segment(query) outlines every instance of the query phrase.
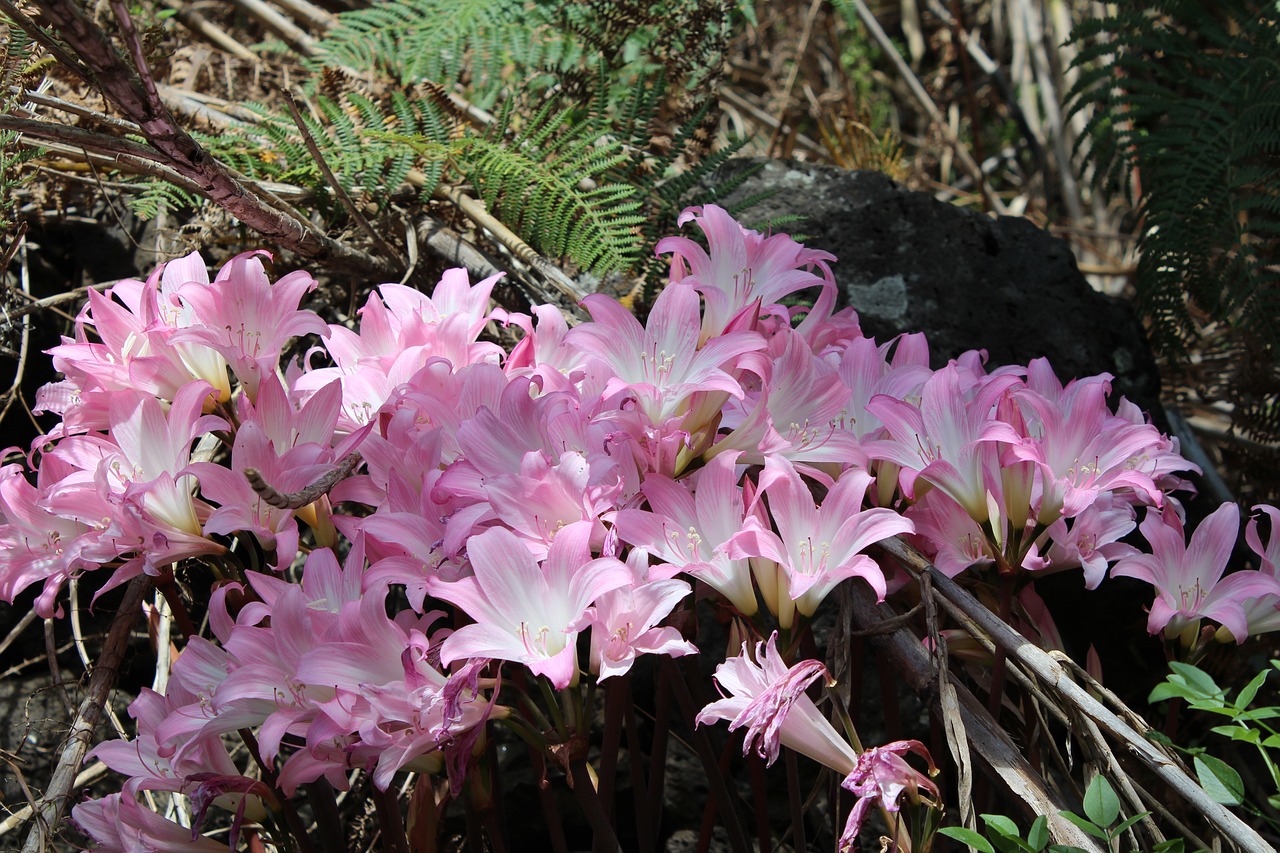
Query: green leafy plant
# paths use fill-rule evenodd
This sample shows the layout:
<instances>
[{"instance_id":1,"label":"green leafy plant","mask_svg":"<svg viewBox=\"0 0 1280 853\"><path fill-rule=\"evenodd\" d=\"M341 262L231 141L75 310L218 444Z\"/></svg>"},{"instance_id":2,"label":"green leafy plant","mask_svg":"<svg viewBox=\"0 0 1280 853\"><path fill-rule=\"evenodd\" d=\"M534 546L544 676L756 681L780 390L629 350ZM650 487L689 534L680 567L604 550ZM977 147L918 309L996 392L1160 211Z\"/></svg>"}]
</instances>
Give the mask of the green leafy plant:
<instances>
[{"instance_id":1,"label":"green leafy plant","mask_svg":"<svg viewBox=\"0 0 1280 853\"><path fill-rule=\"evenodd\" d=\"M1050 844L1049 820L1043 815L1036 818L1024 835L1012 819L1002 815L982 814L986 834L962 827L945 827L938 831L945 836L961 842L981 853L1083 853L1081 848L1069 845ZM1118 850L1121 838L1126 831L1150 813L1146 811L1121 820L1121 803L1112 786L1102 775L1096 775L1086 789L1083 801L1084 816L1068 811L1060 812L1061 816L1103 842L1109 850ZM1182 853L1183 841L1179 839L1157 845L1155 853Z\"/></svg>"},{"instance_id":2,"label":"green leafy plant","mask_svg":"<svg viewBox=\"0 0 1280 853\"><path fill-rule=\"evenodd\" d=\"M1272 809L1280 807L1280 734L1271 722L1280 717L1280 706L1253 706L1258 694L1272 671L1280 668L1280 660L1272 660L1269 666L1261 671L1232 698L1207 673L1195 666L1178 662L1170 663L1172 671L1165 681L1155 687L1149 697L1151 703L1175 699L1185 701L1190 709L1227 718L1228 722L1211 728L1212 732L1239 743L1251 744L1255 748L1270 775L1274 791L1265 798ZM1259 808L1248 803L1246 787L1239 773L1227 763L1209 754L1202 747L1184 748L1171 743L1167 737L1157 738L1190 757L1201 785L1216 801L1230 805L1243 805L1258 816L1267 817Z\"/></svg>"}]
</instances>

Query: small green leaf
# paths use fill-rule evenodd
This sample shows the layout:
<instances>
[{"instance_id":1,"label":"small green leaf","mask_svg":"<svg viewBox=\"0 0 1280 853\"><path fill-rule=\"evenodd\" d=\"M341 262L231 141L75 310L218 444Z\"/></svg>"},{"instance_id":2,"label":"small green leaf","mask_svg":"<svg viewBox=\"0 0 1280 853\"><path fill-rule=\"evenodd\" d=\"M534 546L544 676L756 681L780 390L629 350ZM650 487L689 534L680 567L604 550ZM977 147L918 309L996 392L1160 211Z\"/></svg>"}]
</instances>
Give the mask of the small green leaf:
<instances>
[{"instance_id":1,"label":"small green leaf","mask_svg":"<svg viewBox=\"0 0 1280 853\"><path fill-rule=\"evenodd\" d=\"M1220 698L1224 696L1224 692L1209 675L1199 668L1189 664L1174 661L1170 663L1170 667L1184 679L1187 686L1200 695L1206 697L1216 697Z\"/></svg>"},{"instance_id":2,"label":"small green leaf","mask_svg":"<svg viewBox=\"0 0 1280 853\"><path fill-rule=\"evenodd\" d=\"M1254 744L1258 744L1261 739L1261 734L1258 730L1238 725L1226 725L1214 727L1210 730L1216 733L1225 736L1237 741L1241 741Z\"/></svg>"},{"instance_id":3,"label":"small green leaf","mask_svg":"<svg viewBox=\"0 0 1280 853\"><path fill-rule=\"evenodd\" d=\"M1147 811L1138 814L1126 819L1111 830L1111 835L1115 837L1127 830L1139 821L1151 814L1151 812Z\"/></svg>"},{"instance_id":4,"label":"small green leaf","mask_svg":"<svg viewBox=\"0 0 1280 853\"><path fill-rule=\"evenodd\" d=\"M1115 822L1119 814L1120 802L1113 788L1103 775L1096 775L1086 790L1083 803L1086 816L1099 827L1109 827Z\"/></svg>"},{"instance_id":5,"label":"small green leaf","mask_svg":"<svg viewBox=\"0 0 1280 853\"><path fill-rule=\"evenodd\" d=\"M989 829L993 829L1000 834L1007 837L1021 838L1021 834L1015 822L1006 816L989 814L982 814L981 816Z\"/></svg>"},{"instance_id":6,"label":"small green leaf","mask_svg":"<svg viewBox=\"0 0 1280 853\"><path fill-rule=\"evenodd\" d=\"M1257 693L1269 674L1269 670L1263 670L1256 675L1239 693L1234 703L1239 710L1245 710L1251 704Z\"/></svg>"},{"instance_id":7,"label":"small green leaf","mask_svg":"<svg viewBox=\"0 0 1280 853\"><path fill-rule=\"evenodd\" d=\"M1214 801L1229 805L1238 805L1243 802L1244 790L1243 783L1238 773L1224 762L1209 755L1196 755L1193 760L1198 780L1205 791Z\"/></svg>"},{"instance_id":8,"label":"small green leaf","mask_svg":"<svg viewBox=\"0 0 1280 853\"><path fill-rule=\"evenodd\" d=\"M1240 720L1247 720L1258 721L1262 720L1273 719L1280 716L1280 707L1262 707L1239 713L1236 718Z\"/></svg>"},{"instance_id":9,"label":"small green leaf","mask_svg":"<svg viewBox=\"0 0 1280 853\"><path fill-rule=\"evenodd\" d=\"M979 851L979 853L995 853L995 849L985 838L975 831L961 827L944 827L938 830L939 834L949 837L966 845L973 850Z\"/></svg>"},{"instance_id":10,"label":"small green leaf","mask_svg":"<svg viewBox=\"0 0 1280 853\"><path fill-rule=\"evenodd\" d=\"M1183 839L1171 839L1154 844L1153 853L1183 853L1185 845Z\"/></svg>"},{"instance_id":11,"label":"small green leaf","mask_svg":"<svg viewBox=\"0 0 1280 853\"><path fill-rule=\"evenodd\" d=\"M1107 834L1104 830L1085 818L1068 811L1060 812L1062 817L1068 820L1089 834L1104 840L1108 840Z\"/></svg>"},{"instance_id":12,"label":"small green leaf","mask_svg":"<svg viewBox=\"0 0 1280 853\"><path fill-rule=\"evenodd\" d=\"M1150 729L1143 734L1147 739L1165 746L1174 746L1172 739L1163 733L1154 729Z\"/></svg>"},{"instance_id":13,"label":"small green leaf","mask_svg":"<svg viewBox=\"0 0 1280 853\"><path fill-rule=\"evenodd\" d=\"M1280 734L1273 734L1262 741L1261 746L1271 748L1280 747Z\"/></svg>"},{"instance_id":14,"label":"small green leaf","mask_svg":"<svg viewBox=\"0 0 1280 853\"><path fill-rule=\"evenodd\" d=\"M1152 690L1148 697L1148 703L1152 704L1172 698L1189 698L1193 695L1187 690L1185 686L1173 683L1170 681L1165 681L1155 686Z\"/></svg>"},{"instance_id":15,"label":"small green leaf","mask_svg":"<svg viewBox=\"0 0 1280 853\"><path fill-rule=\"evenodd\" d=\"M1034 852L1043 850L1050 840L1047 817L1043 815L1039 815L1035 820L1028 831L1027 838L1028 843Z\"/></svg>"}]
</instances>

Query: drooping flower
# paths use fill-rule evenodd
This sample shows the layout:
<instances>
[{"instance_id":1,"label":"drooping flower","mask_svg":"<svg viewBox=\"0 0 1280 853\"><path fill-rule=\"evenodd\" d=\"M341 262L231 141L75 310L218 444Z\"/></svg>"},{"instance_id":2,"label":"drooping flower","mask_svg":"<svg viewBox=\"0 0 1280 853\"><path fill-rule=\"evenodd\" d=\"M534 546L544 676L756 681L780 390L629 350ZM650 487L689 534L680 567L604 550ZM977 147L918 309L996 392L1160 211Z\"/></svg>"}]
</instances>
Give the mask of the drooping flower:
<instances>
[{"instance_id":1,"label":"drooping flower","mask_svg":"<svg viewBox=\"0 0 1280 853\"><path fill-rule=\"evenodd\" d=\"M859 757L822 714L804 691L818 679L828 677L825 667L817 660L806 660L788 668L776 646L776 631L767 641L757 643L753 661L744 642L740 655L728 659L717 667L715 679L722 693L728 691L729 695L708 705L698 714L696 722L700 725L721 720L729 721L729 731L747 728L743 755L754 751L770 765L776 760L783 745L843 774L853 773Z\"/></svg>"},{"instance_id":2,"label":"drooping flower","mask_svg":"<svg viewBox=\"0 0 1280 853\"><path fill-rule=\"evenodd\" d=\"M860 798L849 815L838 845L842 853L852 848L864 821L871 808L878 805L890 813L898 813L904 793L915 802L922 787L935 801L941 796L937 786L929 777L911 767L902 756L912 751L927 760L930 776L939 772L925 746L917 740L906 740L868 749L858 756L856 766L840 785Z\"/></svg>"},{"instance_id":3,"label":"drooping flower","mask_svg":"<svg viewBox=\"0 0 1280 853\"><path fill-rule=\"evenodd\" d=\"M130 795L112 794L100 799L87 801L76 805L72 811L72 820L92 839L96 853L224 853L228 848L226 843L192 833L192 829L170 821L144 807Z\"/></svg>"},{"instance_id":4,"label":"drooping flower","mask_svg":"<svg viewBox=\"0 0 1280 853\"><path fill-rule=\"evenodd\" d=\"M1280 593L1280 581L1264 572L1242 571L1223 576L1238 534L1239 511L1235 504L1225 503L1194 530L1189 544L1185 541L1182 520L1170 504L1162 511L1149 509L1139 528L1152 549L1152 554L1139 554L1120 560L1112 569L1112 576L1131 577L1151 583L1158 593L1149 613L1148 631L1152 634L1162 631L1172 638L1201 617L1216 620L1240 643L1247 639L1250 630L1242 604L1248 599Z\"/></svg>"}]
</instances>

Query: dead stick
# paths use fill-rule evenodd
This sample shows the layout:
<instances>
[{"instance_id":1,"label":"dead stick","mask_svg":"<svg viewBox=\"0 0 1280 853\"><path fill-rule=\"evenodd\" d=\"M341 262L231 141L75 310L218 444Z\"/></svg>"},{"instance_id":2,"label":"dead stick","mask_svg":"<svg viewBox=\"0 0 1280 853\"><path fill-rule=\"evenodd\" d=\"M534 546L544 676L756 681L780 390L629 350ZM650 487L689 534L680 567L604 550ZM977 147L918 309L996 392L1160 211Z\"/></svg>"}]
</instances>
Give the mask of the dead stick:
<instances>
[{"instance_id":1,"label":"dead stick","mask_svg":"<svg viewBox=\"0 0 1280 853\"><path fill-rule=\"evenodd\" d=\"M141 576L133 579L126 588L123 600L109 630L106 641L91 674L87 694L80 706L37 814L23 846L22 853L38 853L46 847L49 836L64 816L79 768L92 742L93 734L107 699L118 678L120 665L127 647L130 632L139 615L142 602L149 585L149 578Z\"/></svg>"},{"instance_id":2,"label":"dead stick","mask_svg":"<svg viewBox=\"0 0 1280 853\"><path fill-rule=\"evenodd\" d=\"M339 268L390 277L394 272L391 264L331 238L308 223L273 209L247 191L224 166L197 143L177 122L156 93L152 98L146 87L106 35L86 17L76 0L39 0L42 17L55 26L60 36L77 54L90 73L85 79L139 126L153 148L162 156L157 158L199 185L201 193L268 239L304 257ZM37 28L42 45L54 40ZM13 5L6 0L0 0L0 8Z\"/></svg>"},{"instance_id":3,"label":"dead stick","mask_svg":"<svg viewBox=\"0 0 1280 853\"><path fill-rule=\"evenodd\" d=\"M244 468L244 474L251 487L269 505L279 509L299 509L317 500L342 480L348 477L361 460L359 453L353 451L340 462L338 467L321 477L310 485L295 493L282 493L266 482L256 468Z\"/></svg>"},{"instance_id":4,"label":"dead stick","mask_svg":"<svg viewBox=\"0 0 1280 853\"><path fill-rule=\"evenodd\" d=\"M399 261L399 254L373 226L358 208L337 179L308 128L298 107L296 94L291 89L281 88L287 107L299 131L308 150L324 178L334 192L342 206L359 226L370 236L386 257L394 261Z\"/></svg>"},{"instance_id":5,"label":"dead stick","mask_svg":"<svg viewBox=\"0 0 1280 853\"><path fill-rule=\"evenodd\" d=\"M882 547L915 576L929 574L935 589L943 596L955 604L1013 658L1017 660L1066 700L1072 703L1104 731L1121 741L1126 750L1133 755L1176 791L1235 845L1244 851L1267 850L1269 846L1258 833L1222 805L1216 802L1196 783L1146 739L1074 681L1069 673L1052 657L1012 629L969 593L939 571L917 550L898 537L881 542Z\"/></svg>"}]
</instances>

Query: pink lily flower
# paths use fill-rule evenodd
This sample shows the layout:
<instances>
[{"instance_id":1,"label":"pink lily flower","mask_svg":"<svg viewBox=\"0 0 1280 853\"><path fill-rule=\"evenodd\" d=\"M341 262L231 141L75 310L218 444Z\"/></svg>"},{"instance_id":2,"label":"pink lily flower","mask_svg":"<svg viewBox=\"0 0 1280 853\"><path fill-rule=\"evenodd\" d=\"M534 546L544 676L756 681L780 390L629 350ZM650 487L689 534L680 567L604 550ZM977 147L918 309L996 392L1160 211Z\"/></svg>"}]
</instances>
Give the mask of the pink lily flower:
<instances>
[{"instance_id":1,"label":"pink lily flower","mask_svg":"<svg viewBox=\"0 0 1280 853\"><path fill-rule=\"evenodd\" d=\"M993 440L1015 442L1021 440L1008 425L994 419L993 412L999 396L1018 383L1017 377L1007 374L981 379L972 398L962 382L961 366L954 362L932 375L924 385L919 408L904 401L880 394L867 403L867 410L881 420L892 438L864 443L864 448L871 457L887 460L901 466L900 484L907 497L916 497L915 480L920 477L948 494L979 523L987 521L990 514L987 496L1000 474Z\"/></svg>"},{"instance_id":2,"label":"pink lily flower","mask_svg":"<svg viewBox=\"0 0 1280 853\"><path fill-rule=\"evenodd\" d=\"M31 486L19 464L0 467L0 600L11 602L27 587L39 581L44 581L43 590L34 603L36 611L43 619L63 614L56 598L65 581L113 560L129 547L116 539L121 527L115 518L117 510L98 489L90 476L82 476L76 485L72 469L63 471L57 456L46 455L37 473L38 486ZM71 439L65 439L61 444L76 443Z\"/></svg>"},{"instance_id":3,"label":"pink lily flower","mask_svg":"<svg viewBox=\"0 0 1280 853\"><path fill-rule=\"evenodd\" d=\"M1060 517L1071 518L1088 509L1102 492L1129 488L1143 501L1159 507L1163 501L1163 495L1148 474L1130 464L1134 457L1142 455L1161 438L1157 430L1148 424L1132 424L1112 416L1104 401L1108 388L1102 381L1072 384L1057 403L1027 388L1016 392L1018 399L1026 403L1031 414L1028 425L1030 435L1015 442L1004 452L1005 461L1023 460L1035 463L1041 472L1042 496L1038 516L1040 523L1051 524Z\"/></svg>"},{"instance_id":4,"label":"pink lily flower","mask_svg":"<svg viewBox=\"0 0 1280 853\"><path fill-rule=\"evenodd\" d=\"M767 641L756 643L754 662L749 655L747 645L743 643L740 655L728 659L717 667L715 679L722 693L728 690L728 695L706 706L696 717L698 726L727 719L730 731L746 727L743 754L754 752L772 765L784 745L844 775L854 772L858 763L858 755L828 721L804 691L815 681L829 677L825 667L817 660L804 660L792 667L786 665L776 647L776 631Z\"/></svg>"},{"instance_id":5,"label":"pink lily flower","mask_svg":"<svg viewBox=\"0 0 1280 853\"><path fill-rule=\"evenodd\" d=\"M656 474L647 477L642 488L651 510L621 509L615 516L615 528L621 540L648 550L673 566L704 582L722 595L743 615L751 616L759 609L747 558L730 558L724 546L742 527L746 513L742 488L737 485L736 462L738 454L731 451L714 457L697 475L696 490L692 495L683 483Z\"/></svg>"},{"instance_id":6,"label":"pink lily flower","mask_svg":"<svg viewBox=\"0 0 1280 853\"><path fill-rule=\"evenodd\" d=\"M775 565L775 572L756 571L756 578L762 593L783 627L791 626L791 605L804 616L811 616L824 598L845 578L861 577L870 584L881 601L888 590L883 572L874 560L861 552L873 544L895 535L913 532L912 522L889 508L862 509L872 478L864 469L851 469L839 477L820 506L815 504L811 490L793 466L783 458L769 457L761 481L778 532L763 525L755 516L747 518L742 530L730 539L726 547L731 558L756 557Z\"/></svg>"},{"instance_id":7,"label":"pink lily flower","mask_svg":"<svg viewBox=\"0 0 1280 853\"><path fill-rule=\"evenodd\" d=\"M1247 599L1280 594L1280 581L1262 571L1242 571L1223 576L1237 537L1239 528L1239 511L1235 504L1225 503L1196 528L1188 545L1184 537L1183 522L1170 504L1162 511L1148 510L1139 528L1152 548L1152 554L1141 554L1120 560L1112 569L1112 576L1131 577L1148 582L1156 588L1157 596L1149 612L1148 631L1152 634L1162 631L1171 639L1202 617L1218 621L1240 643L1250 635L1243 604Z\"/></svg>"},{"instance_id":8,"label":"pink lily flower","mask_svg":"<svg viewBox=\"0 0 1280 853\"><path fill-rule=\"evenodd\" d=\"M684 639L676 628L658 625L692 590L684 581L662 576L648 567L648 554L643 548L632 549L627 565L633 576L631 584L603 593L585 613L582 621L591 627L590 671L601 680L628 672L637 657L646 654L664 654L676 657L698 653L697 647ZM572 626L580 631L586 624Z\"/></svg>"},{"instance_id":9,"label":"pink lily flower","mask_svg":"<svg viewBox=\"0 0 1280 853\"><path fill-rule=\"evenodd\" d=\"M112 794L100 799L86 801L74 806L71 819L94 841L96 853L186 853L225 853L229 847L225 841L219 841L193 833L192 829L170 821L142 806L130 795Z\"/></svg>"},{"instance_id":10,"label":"pink lily flower","mask_svg":"<svg viewBox=\"0 0 1280 853\"><path fill-rule=\"evenodd\" d=\"M930 776L937 773L938 769L928 751L918 740L899 741L869 749L858 756L855 768L840 785L860 798L851 811L837 847L843 852L850 850L857 841L858 834L867 815L873 806L878 805L892 813L898 812L901 806L901 798L905 794L913 801L918 800L921 787L936 801L941 797L937 786L929 777L911 767L902 756L909 752L915 752L928 762Z\"/></svg>"},{"instance_id":11,"label":"pink lily flower","mask_svg":"<svg viewBox=\"0 0 1280 853\"><path fill-rule=\"evenodd\" d=\"M813 286L835 289L828 263L836 257L820 250L807 249L784 234L765 236L742 226L723 208L710 204L703 207L691 207L682 212L678 220L680 227L692 220L696 222L707 237L710 254L688 237L672 236L660 240L654 249L657 254L673 253L671 281L691 284L702 294L707 306L700 342L706 342L721 334L737 316L758 301L763 307L775 304L788 294ZM821 277L802 268L815 266L822 271Z\"/></svg>"},{"instance_id":12,"label":"pink lily flower","mask_svg":"<svg viewBox=\"0 0 1280 853\"><path fill-rule=\"evenodd\" d=\"M591 559L589 544L592 530L591 522L578 522L561 529L552 541L546 558L540 566L520 539L504 528L492 528L469 539L467 551L476 575L451 582L430 578L427 589L433 596L455 604L477 621L461 628L444 640L439 658L446 665L463 658L489 658L523 663L536 675L544 675L560 690L577 680L576 629L586 611L601 594L632 583L631 574L625 565L614 558Z\"/></svg>"},{"instance_id":13,"label":"pink lily flower","mask_svg":"<svg viewBox=\"0 0 1280 853\"><path fill-rule=\"evenodd\" d=\"M309 334L328 336L329 328L316 313L298 308L303 296L315 288L317 283L308 272L301 271L290 272L271 285L259 255L271 256L263 251L236 256L222 268L210 286L193 280L178 289L177 296L191 306L200 322L174 333L175 342L195 342L213 349L225 358L251 399L256 399L259 384L264 373L276 371L283 348L291 338Z\"/></svg>"},{"instance_id":14,"label":"pink lily flower","mask_svg":"<svg viewBox=\"0 0 1280 853\"><path fill-rule=\"evenodd\" d=\"M664 289L651 308L647 327L642 328L636 318L614 299L602 294L592 294L582 302L594 319L567 332L565 344L606 365L613 375L603 391L606 397L622 394L632 397L652 425L661 424L688 411L690 396L699 391L720 391L734 397L742 397L741 385L724 370L745 353L764 348L764 339L753 331L736 331L710 339L699 349L699 297L690 285L673 284Z\"/></svg>"},{"instance_id":15,"label":"pink lily flower","mask_svg":"<svg viewBox=\"0 0 1280 853\"><path fill-rule=\"evenodd\" d=\"M816 357L798 333L785 326L770 342L771 346L782 346L781 354L761 365L760 390L741 401L744 413L733 418L726 412L725 424L734 427L732 432L718 441L708 453L714 454L731 449L742 451L741 461L748 464L763 464L767 456L780 455L796 463L856 463L865 461L857 436L847 428L850 392L835 370Z\"/></svg>"}]
</instances>

